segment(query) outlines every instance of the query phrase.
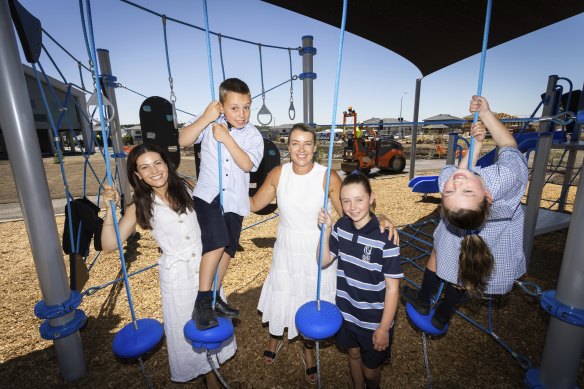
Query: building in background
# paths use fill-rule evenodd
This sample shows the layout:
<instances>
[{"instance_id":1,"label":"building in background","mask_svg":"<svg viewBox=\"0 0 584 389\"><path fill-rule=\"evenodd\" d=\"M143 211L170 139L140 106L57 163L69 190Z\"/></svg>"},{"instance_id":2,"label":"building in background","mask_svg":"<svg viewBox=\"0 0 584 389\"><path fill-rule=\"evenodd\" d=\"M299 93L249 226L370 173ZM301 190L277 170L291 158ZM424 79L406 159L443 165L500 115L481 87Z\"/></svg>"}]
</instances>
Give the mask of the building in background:
<instances>
[{"instance_id":1,"label":"building in background","mask_svg":"<svg viewBox=\"0 0 584 389\"><path fill-rule=\"evenodd\" d=\"M55 126L58 126L58 135L63 154L68 155L81 153L84 140L92 133L82 112L86 112L86 102L84 93L75 87L63 83L47 75L48 82L54 91L54 95L46 80L40 74L41 84L48 103ZM56 148L50 121L44 105L42 95L38 88L33 69L27 65L23 65L23 71L32 109L37 135L37 139L31 139L30 142L38 141L43 156L55 156ZM2 133L4 129L0 128L0 158L4 159L8 158L6 147ZM62 105L66 102L66 106Z\"/></svg>"}]
</instances>

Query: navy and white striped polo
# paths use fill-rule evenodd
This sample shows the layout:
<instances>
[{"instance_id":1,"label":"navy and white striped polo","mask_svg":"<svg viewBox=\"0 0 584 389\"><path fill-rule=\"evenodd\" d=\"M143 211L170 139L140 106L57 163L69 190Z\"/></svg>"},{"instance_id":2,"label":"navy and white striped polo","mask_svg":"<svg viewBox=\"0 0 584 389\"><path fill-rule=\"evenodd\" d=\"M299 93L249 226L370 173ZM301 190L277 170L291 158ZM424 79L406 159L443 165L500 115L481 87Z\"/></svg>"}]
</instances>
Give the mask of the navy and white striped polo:
<instances>
[{"instance_id":1,"label":"navy and white striped polo","mask_svg":"<svg viewBox=\"0 0 584 389\"><path fill-rule=\"evenodd\" d=\"M360 229L355 228L351 219L343 217L335 224L330 237L330 247L331 255L338 258L336 303L342 313L344 320L360 329L371 331L377 329L382 318L384 306L386 287L385 278L403 278L399 257L399 247L394 245L387 237L387 232L380 232L378 219L373 215L370 221Z\"/></svg>"}]
</instances>

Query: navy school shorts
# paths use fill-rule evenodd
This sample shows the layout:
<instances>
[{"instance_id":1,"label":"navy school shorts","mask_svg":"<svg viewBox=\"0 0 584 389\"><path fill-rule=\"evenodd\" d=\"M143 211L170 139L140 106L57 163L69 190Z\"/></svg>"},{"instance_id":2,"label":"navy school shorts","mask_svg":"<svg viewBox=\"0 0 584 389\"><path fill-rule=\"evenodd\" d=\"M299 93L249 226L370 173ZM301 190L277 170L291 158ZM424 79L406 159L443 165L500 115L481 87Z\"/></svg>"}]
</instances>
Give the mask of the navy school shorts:
<instances>
[{"instance_id":1,"label":"navy school shorts","mask_svg":"<svg viewBox=\"0 0 584 389\"><path fill-rule=\"evenodd\" d=\"M234 257L238 246L242 227L243 216L230 212L223 214L218 195L210 204L203 200L197 197L193 197L194 206L198 222L201 230L202 248L202 254L224 247L226 252L230 257Z\"/></svg>"},{"instance_id":2,"label":"navy school shorts","mask_svg":"<svg viewBox=\"0 0 584 389\"><path fill-rule=\"evenodd\" d=\"M390 360L392 343L393 341L394 328L393 325L389 332L389 344L386 350L382 351L378 351L373 348L373 340L372 342L373 331L359 331L355 329L344 321L336 337L337 346L344 350L359 347L360 349L362 363L369 369L375 369L383 365L385 361Z\"/></svg>"}]
</instances>

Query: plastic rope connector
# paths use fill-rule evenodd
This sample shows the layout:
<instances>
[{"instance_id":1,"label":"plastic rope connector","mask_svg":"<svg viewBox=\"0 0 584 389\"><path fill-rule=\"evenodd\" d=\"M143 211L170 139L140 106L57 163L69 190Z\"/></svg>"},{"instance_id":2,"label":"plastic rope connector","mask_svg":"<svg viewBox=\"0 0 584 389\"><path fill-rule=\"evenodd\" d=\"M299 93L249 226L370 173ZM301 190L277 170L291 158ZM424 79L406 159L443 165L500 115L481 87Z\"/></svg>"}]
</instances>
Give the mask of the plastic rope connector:
<instances>
[{"instance_id":1,"label":"plastic rope connector","mask_svg":"<svg viewBox=\"0 0 584 389\"><path fill-rule=\"evenodd\" d=\"M62 325L56 326L51 326L48 320L42 323L40 327L40 334L43 339L48 340L54 340L58 339L63 338L72 334L81 328L86 322L87 318L84 312L76 308L74 318L70 321Z\"/></svg>"},{"instance_id":2,"label":"plastic rope connector","mask_svg":"<svg viewBox=\"0 0 584 389\"><path fill-rule=\"evenodd\" d=\"M40 301L35 305L34 310L35 315L40 319L53 319L64 316L72 311L79 306L82 300L82 295L78 291L72 290L69 299L60 304L54 305L49 306L45 304L43 300Z\"/></svg>"},{"instance_id":3,"label":"plastic rope connector","mask_svg":"<svg viewBox=\"0 0 584 389\"><path fill-rule=\"evenodd\" d=\"M560 320L580 327L584 327L584 309L577 308L564 304L556 299L556 290L549 290L542 293L540 303L544 310L545 310L551 315Z\"/></svg>"}]
</instances>

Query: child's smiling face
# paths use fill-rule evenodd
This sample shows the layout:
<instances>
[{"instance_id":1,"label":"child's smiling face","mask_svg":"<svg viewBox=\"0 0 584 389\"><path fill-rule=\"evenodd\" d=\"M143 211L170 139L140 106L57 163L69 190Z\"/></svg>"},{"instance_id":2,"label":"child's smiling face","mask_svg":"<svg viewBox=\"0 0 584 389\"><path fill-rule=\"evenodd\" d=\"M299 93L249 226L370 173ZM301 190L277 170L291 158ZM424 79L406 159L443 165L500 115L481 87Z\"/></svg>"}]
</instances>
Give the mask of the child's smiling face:
<instances>
[{"instance_id":1,"label":"child's smiling face","mask_svg":"<svg viewBox=\"0 0 584 389\"><path fill-rule=\"evenodd\" d=\"M367 224L371 218L370 213L370 208L374 201L374 193L368 194L363 185L356 183L352 183L342 187L340 192L341 202L344 214L348 216L353 222L356 228L361 228Z\"/></svg>"},{"instance_id":2,"label":"child's smiling face","mask_svg":"<svg viewBox=\"0 0 584 389\"><path fill-rule=\"evenodd\" d=\"M477 210L485 197L492 204L492 197L490 192L486 187L484 180L478 175L467 169L457 169L451 177L446 180L442 195L442 202L445 207L451 210L464 209Z\"/></svg>"},{"instance_id":3,"label":"child's smiling face","mask_svg":"<svg viewBox=\"0 0 584 389\"><path fill-rule=\"evenodd\" d=\"M244 127L249 122L251 106L251 96L248 94L242 94L234 92L227 92L222 103L223 113L228 123L235 128L240 129Z\"/></svg>"}]
</instances>

